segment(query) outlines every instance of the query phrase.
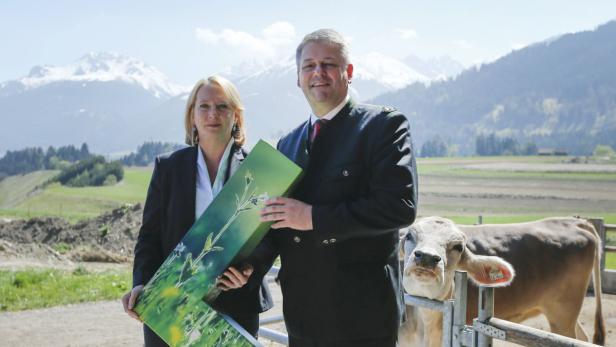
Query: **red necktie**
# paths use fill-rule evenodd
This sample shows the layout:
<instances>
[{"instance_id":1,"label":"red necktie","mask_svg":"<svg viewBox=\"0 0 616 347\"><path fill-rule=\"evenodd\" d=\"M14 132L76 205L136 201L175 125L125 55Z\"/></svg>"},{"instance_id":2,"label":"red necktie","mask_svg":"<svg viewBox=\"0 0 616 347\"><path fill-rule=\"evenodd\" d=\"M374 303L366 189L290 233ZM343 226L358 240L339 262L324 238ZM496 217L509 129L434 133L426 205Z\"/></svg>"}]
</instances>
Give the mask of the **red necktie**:
<instances>
[{"instance_id":1,"label":"red necktie","mask_svg":"<svg viewBox=\"0 0 616 347\"><path fill-rule=\"evenodd\" d=\"M327 120L323 119L318 119L320 120L317 120L313 126L313 127L310 138L310 143L312 147L312 145L315 139L323 126L326 124Z\"/></svg>"}]
</instances>

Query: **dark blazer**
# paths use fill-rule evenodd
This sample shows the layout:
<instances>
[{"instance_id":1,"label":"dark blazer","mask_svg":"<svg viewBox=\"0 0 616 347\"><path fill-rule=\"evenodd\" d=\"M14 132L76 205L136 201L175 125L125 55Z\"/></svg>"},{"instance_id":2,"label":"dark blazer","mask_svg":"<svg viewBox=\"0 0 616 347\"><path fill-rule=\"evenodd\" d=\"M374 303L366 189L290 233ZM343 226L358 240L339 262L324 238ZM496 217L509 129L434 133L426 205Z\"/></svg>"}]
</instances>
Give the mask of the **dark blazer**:
<instances>
[{"instance_id":1,"label":"dark blazer","mask_svg":"<svg viewBox=\"0 0 616 347\"><path fill-rule=\"evenodd\" d=\"M197 161L198 150L197 145L179 150L169 155L160 156L156 159L153 174L148 191L143 214L143 220L135 248L135 255L133 271L133 287L140 284L146 284L171 252L181 240L185 234L195 222L195 212ZM271 308L273 304L268 288L263 278L256 275L250 279L257 284L221 293L212 306L216 309L231 316L250 314L257 314ZM246 154L242 149L234 145L230 153L229 166L232 159L242 161Z\"/></svg>"},{"instance_id":2,"label":"dark blazer","mask_svg":"<svg viewBox=\"0 0 616 347\"><path fill-rule=\"evenodd\" d=\"M333 119L323 126L311 149L308 148L309 122L305 122L279 141L277 149L304 169L304 173L291 197L312 205L313 231L299 231L291 229L270 230L251 260L259 265L259 272L265 272L271 259L279 254L282 260L279 278L283 294L283 309L289 338L315 340L325 345L337 345L336 341L369 340L395 336L404 312L403 294L398 258L398 230L413 223L416 215L417 189L417 176L408 119L400 113L386 107L356 104L351 100Z\"/></svg>"}]
</instances>

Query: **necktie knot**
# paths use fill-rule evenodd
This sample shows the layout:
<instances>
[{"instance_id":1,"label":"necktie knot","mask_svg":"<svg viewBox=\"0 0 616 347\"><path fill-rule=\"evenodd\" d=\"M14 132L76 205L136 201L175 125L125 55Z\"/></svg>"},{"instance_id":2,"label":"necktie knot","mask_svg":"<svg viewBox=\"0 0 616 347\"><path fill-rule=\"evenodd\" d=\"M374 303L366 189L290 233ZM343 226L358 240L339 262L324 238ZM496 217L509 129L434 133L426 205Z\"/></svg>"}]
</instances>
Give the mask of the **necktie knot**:
<instances>
[{"instance_id":1,"label":"necktie knot","mask_svg":"<svg viewBox=\"0 0 616 347\"><path fill-rule=\"evenodd\" d=\"M314 124L312 130L310 138L310 142L312 146L312 144L324 125L326 124L327 120L323 119L318 119Z\"/></svg>"}]
</instances>

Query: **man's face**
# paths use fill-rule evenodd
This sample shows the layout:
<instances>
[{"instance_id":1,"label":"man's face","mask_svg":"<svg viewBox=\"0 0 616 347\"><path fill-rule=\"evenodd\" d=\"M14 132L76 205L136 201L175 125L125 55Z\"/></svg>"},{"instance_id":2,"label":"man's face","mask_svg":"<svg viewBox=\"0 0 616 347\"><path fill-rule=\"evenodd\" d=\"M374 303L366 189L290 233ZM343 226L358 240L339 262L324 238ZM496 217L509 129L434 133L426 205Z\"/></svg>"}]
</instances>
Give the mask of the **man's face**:
<instances>
[{"instance_id":1,"label":"man's face","mask_svg":"<svg viewBox=\"0 0 616 347\"><path fill-rule=\"evenodd\" d=\"M302 90L315 115L320 116L324 115L330 111L343 101L347 94L349 81L352 77L353 67L350 63L346 66L338 48L325 43L315 42L310 42L303 47L299 63L298 85Z\"/></svg>"}]
</instances>

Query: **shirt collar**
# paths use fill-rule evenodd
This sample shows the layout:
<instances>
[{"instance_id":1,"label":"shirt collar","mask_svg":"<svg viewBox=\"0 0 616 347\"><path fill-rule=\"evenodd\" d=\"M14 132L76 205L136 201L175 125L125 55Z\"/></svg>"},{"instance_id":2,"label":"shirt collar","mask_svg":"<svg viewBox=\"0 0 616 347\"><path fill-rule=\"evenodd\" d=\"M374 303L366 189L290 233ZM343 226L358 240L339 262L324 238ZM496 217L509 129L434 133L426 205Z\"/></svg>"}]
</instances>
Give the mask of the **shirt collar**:
<instances>
[{"instance_id":1,"label":"shirt collar","mask_svg":"<svg viewBox=\"0 0 616 347\"><path fill-rule=\"evenodd\" d=\"M235 139L231 138L225 149L217 170L216 178L213 186L216 187L220 180L224 180L224 177L226 173L228 158L229 160L229 154ZM210 179L205 160L203 151L198 144L199 154L197 157L197 164L199 168L198 172L206 177L209 184Z\"/></svg>"},{"instance_id":2,"label":"shirt collar","mask_svg":"<svg viewBox=\"0 0 616 347\"><path fill-rule=\"evenodd\" d=\"M319 119L330 120L334 118L346 104L349 100L350 98L348 94L347 95L343 101L338 105L322 117L318 117L312 113L310 115L310 122L311 126Z\"/></svg>"}]
</instances>

